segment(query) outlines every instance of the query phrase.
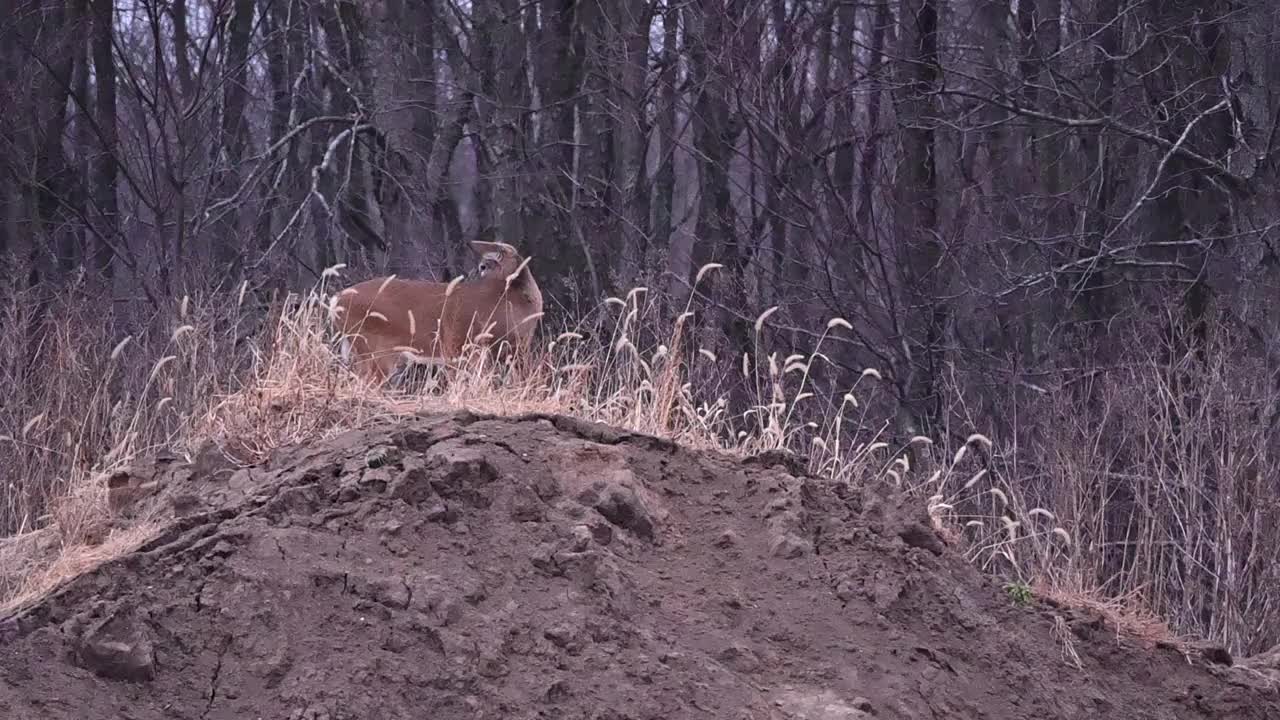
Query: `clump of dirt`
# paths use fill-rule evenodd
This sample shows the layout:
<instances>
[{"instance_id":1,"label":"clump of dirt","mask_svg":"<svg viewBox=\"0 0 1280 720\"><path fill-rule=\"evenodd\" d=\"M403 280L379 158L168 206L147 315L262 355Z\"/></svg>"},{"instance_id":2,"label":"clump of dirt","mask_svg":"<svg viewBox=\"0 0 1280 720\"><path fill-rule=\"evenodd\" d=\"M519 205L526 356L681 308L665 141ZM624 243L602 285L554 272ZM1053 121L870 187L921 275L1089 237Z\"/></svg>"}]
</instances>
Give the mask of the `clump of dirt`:
<instances>
[{"instance_id":1,"label":"clump of dirt","mask_svg":"<svg viewBox=\"0 0 1280 720\"><path fill-rule=\"evenodd\" d=\"M848 720L860 718L1280 718L1280 695L1262 673L1237 669L1222 652L1188 657L1173 648L1139 648L1080 611L1037 605L1023 607L946 546L914 505L886 488L852 488L803 477L781 459L739 461L560 417L489 418L465 414L388 422L318 444L289 448L257 467L233 469L204 452L196 463L112 478L117 511L155 503L174 518L143 548L68 583L54 595L0 623L0 718L273 718L293 720L500 718L688 718Z\"/></svg>"}]
</instances>

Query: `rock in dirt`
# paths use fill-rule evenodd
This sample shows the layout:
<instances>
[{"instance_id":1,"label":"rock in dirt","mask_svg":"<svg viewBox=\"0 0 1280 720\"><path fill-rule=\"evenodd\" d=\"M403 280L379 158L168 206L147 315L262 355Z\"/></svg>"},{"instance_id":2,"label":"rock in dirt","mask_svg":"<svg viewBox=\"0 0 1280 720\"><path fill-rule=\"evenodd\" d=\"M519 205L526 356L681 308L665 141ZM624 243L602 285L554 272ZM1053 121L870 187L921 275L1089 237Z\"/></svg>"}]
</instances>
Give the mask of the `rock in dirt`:
<instances>
[{"instance_id":1,"label":"rock in dirt","mask_svg":"<svg viewBox=\"0 0 1280 720\"><path fill-rule=\"evenodd\" d=\"M775 704L785 715L798 720L868 720L873 717L871 713L871 703L864 698L858 697L846 700L831 690L817 690L803 691L788 689L779 693Z\"/></svg>"},{"instance_id":2,"label":"rock in dirt","mask_svg":"<svg viewBox=\"0 0 1280 720\"><path fill-rule=\"evenodd\" d=\"M731 529L726 529L717 536L713 543L715 547L722 549L728 549L738 544L739 539L736 533Z\"/></svg>"},{"instance_id":3,"label":"rock in dirt","mask_svg":"<svg viewBox=\"0 0 1280 720\"><path fill-rule=\"evenodd\" d=\"M740 461L581 421L538 415L502 419L464 413L388 420L331 440L279 449L266 463L233 469L210 451L190 464L162 458L119 479L122 504L163 518L144 548L82 575L0 622L0 718L160 720L266 718L319 720L465 718L820 720L1132 719L1269 720L1280 718L1277 661L1144 647L1077 615L1065 641L1052 608L1014 606L1001 588L939 540L914 504L887 486L830 485L803 475L804 463L783 456ZM39 551L35 543L0 543L0 558Z\"/></svg>"},{"instance_id":4,"label":"rock in dirt","mask_svg":"<svg viewBox=\"0 0 1280 720\"><path fill-rule=\"evenodd\" d=\"M130 609L119 609L103 617L90 621L78 634L73 643L75 654L82 665L101 677L117 680L144 681L154 679L156 670L154 648L149 631Z\"/></svg>"}]
</instances>

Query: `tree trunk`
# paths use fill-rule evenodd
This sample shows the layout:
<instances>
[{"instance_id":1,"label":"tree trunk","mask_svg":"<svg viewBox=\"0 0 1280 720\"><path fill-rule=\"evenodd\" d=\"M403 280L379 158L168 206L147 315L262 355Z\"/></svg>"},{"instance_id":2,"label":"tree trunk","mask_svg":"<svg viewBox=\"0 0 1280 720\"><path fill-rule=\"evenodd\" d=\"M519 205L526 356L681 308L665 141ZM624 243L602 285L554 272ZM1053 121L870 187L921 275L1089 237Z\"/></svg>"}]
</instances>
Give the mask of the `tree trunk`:
<instances>
[{"instance_id":1,"label":"tree trunk","mask_svg":"<svg viewBox=\"0 0 1280 720\"><path fill-rule=\"evenodd\" d=\"M187 26L187 0L171 0L170 11L173 28L173 49L176 60L176 67L180 86L184 100L189 100L194 90L194 83L190 59L188 52L190 45L190 38Z\"/></svg>"},{"instance_id":2,"label":"tree trunk","mask_svg":"<svg viewBox=\"0 0 1280 720\"><path fill-rule=\"evenodd\" d=\"M245 111L248 94L247 87L247 63L254 8L253 0L234 0L233 13L228 22L227 50L222 71L222 110L219 139L212 160L218 167L217 198L227 198L240 186L241 170L248 138L248 128ZM234 284L243 269L243 246L239 221L241 212L237 206L229 210L216 225L212 237L214 259Z\"/></svg>"},{"instance_id":3,"label":"tree trunk","mask_svg":"<svg viewBox=\"0 0 1280 720\"><path fill-rule=\"evenodd\" d=\"M591 297L617 294L609 271L620 268L616 260L626 258L624 234L620 231L618 214L623 210L613 179L617 160L615 138L618 111L610 93L619 76L617 66L626 61L621 38L616 31L618 18L610 14L620 0L594 1L578 2L573 38L574 54L582 59L584 69L574 95L576 114L574 142L575 155L571 182L565 187L567 202L559 200L553 183L546 192L559 208L571 238L579 245L584 256Z\"/></svg>"},{"instance_id":4,"label":"tree trunk","mask_svg":"<svg viewBox=\"0 0 1280 720\"><path fill-rule=\"evenodd\" d=\"M651 201L646 158L651 127L646 111L648 96L646 85L648 62L649 32L654 4L644 0L616 0L616 22L625 52L621 60L615 85L613 105L617 108L614 115L614 176L610 185L616 193L625 264L618 279L621 287L627 287L646 275L646 260L649 254L648 223Z\"/></svg>"},{"instance_id":5,"label":"tree trunk","mask_svg":"<svg viewBox=\"0 0 1280 720\"><path fill-rule=\"evenodd\" d=\"M874 211L874 191L878 175L880 141L876 133L879 124L883 97L883 78L885 35L889 31L892 20L888 0L878 0L871 24L871 40L867 75L872 84L867 103L867 121L859 159L859 183L854 222L861 242L867 246L875 246ZM842 25L844 41L842 52L843 65L850 74L855 66L854 55L855 51L853 27ZM853 147L852 143L849 152L837 154L836 165L837 188L843 187L842 179L847 175L852 183ZM856 268L865 267L864 254L856 245L852 250Z\"/></svg>"},{"instance_id":6,"label":"tree trunk","mask_svg":"<svg viewBox=\"0 0 1280 720\"><path fill-rule=\"evenodd\" d=\"M342 0L321 8L320 14L327 52L341 74L330 69L325 74L331 100L331 112L336 115L359 117L362 122L373 120L371 103L372 81L366 51L365 23L355 3L350 0ZM332 206L340 227L355 244L350 249L373 253L385 252L389 245L382 231L381 219L375 199L371 197L371 144L355 132L351 132L337 147L342 162L335 161L326 172L330 186L335 194Z\"/></svg>"},{"instance_id":7,"label":"tree trunk","mask_svg":"<svg viewBox=\"0 0 1280 720\"><path fill-rule=\"evenodd\" d=\"M113 276L113 252L109 244L117 241L120 231L118 215L117 181L118 143L116 108L116 78L113 52L114 0L93 0L93 59L95 79L95 115L100 135L101 151L94 165L93 181L95 202L100 219L97 242L93 255L92 264L105 278Z\"/></svg>"},{"instance_id":8,"label":"tree trunk","mask_svg":"<svg viewBox=\"0 0 1280 720\"><path fill-rule=\"evenodd\" d=\"M940 428L942 402L935 382L941 378L944 359L943 338L947 320L945 301L941 298L945 274L939 266L944 257L940 239L936 141L934 123L938 115L934 96L942 74L938 50L939 0L903 0L901 55L908 60L903 76L899 113L906 126L902 131L903 169L895 192L897 205L895 226L905 308L898 322L907 352L895 370L895 382L905 413L900 418L899 432L906 437L920 432L931 434Z\"/></svg>"},{"instance_id":9,"label":"tree trunk","mask_svg":"<svg viewBox=\"0 0 1280 720\"><path fill-rule=\"evenodd\" d=\"M659 148L654 183L654 204L650 251L652 258L659 258L669 266L672 259L668 257L674 227L675 173L674 161L677 149L677 106L679 95L676 85L678 67L680 63L678 51L681 4L673 3L667 6L663 14L663 44L661 54L661 69L658 82L660 89L660 101L657 108Z\"/></svg>"},{"instance_id":10,"label":"tree trunk","mask_svg":"<svg viewBox=\"0 0 1280 720\"><path fill-rule=\"evenodd\" d=\"M725 265L706 285L713 288L713 297L720 307L718 323L728 345L728 357L738 357L750 347L752 320L741 314L747 308L742 286L746 270L746 258L736 226L729 185L729 160L742 127L739 118L730 114L726 74L718 61L730 36L726 28L740 16L740 2L735 1L725 8L704 0L685 15L686 25L685 42L690 63L690 80L694 95L693 122L694 144L699 160L699 212L695 230L692 275L704 264L714 261Z\"/></svg>"},{"instance_id":11,"label":"tree trunk","mask_svg":"<svg viewBox=\"0 0 1280 720\"><path fill-rule=\"evenodd\" d=\"M1108 288L1113 287L1108 266L1095 265L1071 279L1071 294L1068 305L1077 324L1068 341L1067 351L1084 363L1099 349L1099 341L1105 333L1104 320L1111 315L1112 302ZM1116 155L1121 150L1104 127L1085 134L1084 145L1087 156L1095 159L1094 173L1097 179L1086 221L1086 241L1077 252L1076 259L1085 260L1100 251L1102 242L1110 229L1116 192L1115 187L1123 167ZM1093 102L1104 117L1113 114L1117 101L1117 58L1120 52L1120 0L1099 0L1095 25L1101 28L1098 38L1099 71L1096 96Z\"/></svg>"},{"instance_id":12,"label":"tree trunk","mask_svg":"<svg viewBox=\"0 0 1280 720\"><path fill-rule=\"evenodd\" d=\"M42 53L42 65L48 69L39 71L37 115L32 118L32 132L36 135L36 159L33 176L37 223L32 234L31 259L32 283L38 283L48 266L45 259L51 249L74 245L74 219L64 210L63 203L74 195L74 170L66 158L63 143L67 123L68 91L72 86L75 54L70 44L83 39L81 26L72 25L76 18L74 0L55 4L47 11L38 33L24 39L24 43L33 43L33 52ZM43 45L34 42L37 37L51 37L54 43Z\"/></svg>"}]
</instances>

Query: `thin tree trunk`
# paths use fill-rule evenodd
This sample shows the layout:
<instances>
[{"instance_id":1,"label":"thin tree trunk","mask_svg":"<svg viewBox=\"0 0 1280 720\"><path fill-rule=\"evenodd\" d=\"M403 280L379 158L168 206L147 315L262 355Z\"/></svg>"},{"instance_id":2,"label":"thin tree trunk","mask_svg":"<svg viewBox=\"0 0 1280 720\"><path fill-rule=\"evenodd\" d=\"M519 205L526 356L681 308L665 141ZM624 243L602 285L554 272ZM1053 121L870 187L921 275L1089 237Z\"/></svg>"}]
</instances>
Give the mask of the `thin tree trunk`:
<instances>
[{"instance_id":1,"label":"thin tree trunk","mask_svg":"<svg viewBox=\"0 0 1280 720\"><path fill-rule=\"evenodd\" d=\"M619 281L624 288L630 286L638 276L643 277L648 249L648 222L651 201L646 159L651 126L645 108L648 100L646 91L647 61L652 4L647 0L616 0L620 10L617 22L626 51L619 69L614 104L618 109L614 117L615 158L614 175L611 185L618 194L621 229L627 267L623 268Z\"/></svg>"},{"instance_id":2,"label":"thin tree trunk","mask_svg":"<svg viewBox=\"0 0 1280 720\"><path fill-rule=\"evenodd\" d=\"M190 59L188 52L190 45L190 38L187 23L187 0L172 0L170 10L173 27L173 41L177 73L184 100L190 98L194 88L194 84Z\"/></svg>"},{"instance_id":3,"label":"thin tree trunk","mask_svg":"<svg viewBox=\"0 0 1280 720\"><path fill-rule=\"evenodd\" d=\"M580 104L574 98L582 88L586 61L586 39L578 29L579 13L588 17L598 14L599 2L581 3L571 0L553 0L544 6L541 35L533 59L546 130L538 149L538 179L527 191L537 188L537 194L527 199L528 212L508 215L521 225L520 232L511 224L503 225L503 234L509 237L527 237L534 266L563 269L542 285L543 292L563 300L575 295L582 296L583 274L592 295L598 292L600 284L582 234L570 213L575 194L575 182L581 178L575 173L577 114ZM510 79L502 96L506 104L516 108L528 106L530 102L525 84L524 43L531 39L520 36L506 40L507 59L498 66ZM503 0L504 7L519 7L515 0ZM514 137L502 140L504 145L516 145ZM583 129L589 132L597 128L590 126Z\"/></svg>"},{"instance_id":4,"label":"thin tree trunk","mask_svg":"<svg viewBox=\"0 0 1280 720\"><path fill-rule=\"evenodd\" d=\"M695 148L699 157L699 212L695 233L691 274L707 262L716 261L726 266L713 280L714 296L720 305L719 324L728 344L728 356L737 358L750 346L751 321L740 314L746 306L743 286L747 259L737 230L729 183L729 160L742 127L740 120L730 115L727 81L717 60L728 37L727 27L740 17L740 3L735 1L726 9L704 0L696 10L686 15L686 40L690 61L690 78L695 93L693 127Z\"/></svg>"},{"instance_id":5,"label":"thin tree trunk","mask_svg":"<svg viewBox=\"0 0 1280 720\"><path fill-rule=\"evenodd\" d=\"M36 138L36 157L34 179L38 183L34 190L37 220L31 248L31 280L33 284L40 282L48 248L40 246L49 240L55 248L74 242L74 238L65 238L64 234L74 235L71 218L66 218L62 203L74 194L73 170L64 153L63 142L67 121L67 92L72 86L75 53L69 44L84 38L71 30L82 32L82 25L75 25L74 0L58 3L48 13L40 30L41 36L54 38L54 44L33 47L33 51L46 53L48 73L40 72L38 115L32 125ZM36 38L32 37L23 40L28 43Z\"/></svg>"},{"instance_id":6,"label":"thin tree trunk","mask_svg":"<svg viewBox=\"0 0 1280 720\"><path fill-rule=\"evenodd\" d=\"M871 37L867 75L872 84L867 103L867 118L858 166L859 183L854 222L863 245L875 245L874 217L874 191L877 178L880 142L876 134L880 118L883 95L883 79L885 36L892 22L888 0L878 0L871 24ZM851 143L850 149L837 153L836 164L837 188L843 188L845 178L852 185L853 177L854 149ZM852 72L855 65L854 57L855 49L852 17L845 17L851 24L843 25L842 62L847 73ZM851 250L856 258L855 267L863 267L865 254L856 242Z\"/></svg>"},{"instance_id":7,"label":"thin tree trunk","mask_svg":"<svg viewBox=\"0 0 1280 720\"><path fill-rule=\"evenodd\" d=\"M1086 133L1084 145L1088 156L1094 160L1095 184L1086 221L1086 242L1080 247L1076 257L1082 260L1097 252L1110 227L1116 184L1121 169L1115 156L1118 151L1106 130L1101 128ZM1091 353L1099 347L1097 341L1105 331L1102 320L1110 315L1110 272L1104 267L1092 267L1071 283L1072 291L1069 306L1076 321L1076 330L1068 344L1068 351ZM1099 112L1108 117L1116 107L1117 59L1120 49L1120 0L1099 0L1096 25L1102 27L1098 37L1099 65L1097 97L1093 100ZM1080 361L1089 362L1087 353Z\"/></svg>"},{"instance_id":8,"label":"thin tree trunk","mask_svg":"<svg viewBox=\"0 0 1280 720\"><path fill-rule=\"evenodd\" d=\"M903 130L903 174L897 186L896 230L902 274L902 291L906 308L899 322L899 330L906 339L907 354L895 369L895 381L903 408L898 431L903 435L934 432L941 419L941 399L936 382L941 378L944 358L943 335L947 319L946 303L941 297L944 276L940 264L944 256L940 239L937 166L937 143L934 123L938 112L933 98L941 79L938 45L940 0L904 0L903 7L902 55L907 59L899 111L910 125Z\"/></svg>"},{"instance_id":9,"label":"thin tree trunk","mask_svg":"<svg viewBox=\"0 0 1280 720\"><path fill-rule=\"evenodd\" d=\"M659 150L654 182L654 207L650 249L651 257L658 257L669 264L671 260L668 256L673 228L675 177L674 160L677 148L676 128L677 118L678 91L676 87L677 72L680 61L678 50L681 4L673 3L667 6L663 15L663 45L661 53L660 102L658 109L658 124Z\"/></svg>"},{"instance_id":10,"label":"thin tree trunk","mask_svg":"<svg viewBox=\"0 0 1280 720\"><path fill-rule=\"evenodd\" d=\"M248 139L248 129L245 113L247 98L247 62L254 7L253 0L234 0L232 16L229 21L229 36L223 73L222 98L222 114L218 147L225 161L215 155L214 162L222 166L219 172L218 198L228 197L239 185L241 168ZM244 249L241 244L238 207L226 214L212 237L214 258L226 271L234 282L242 268Z\"/></svg>"},{"instance_id":11,"label":"thin tree trunk","mask_svg":"<svg viewBox=\"0 0 1280 720\"><path fill-rule=\"evenodd\" d=\"M72 92L77 99L72 103L76 161L74 205L78 207L92 208L93 204L89 199L95 197L94 184L96 161L100 152L100 143L94 129L94 104L91 97L90 82L92 68L89 47L93 40L92 19L89 0L72 0L73 13L68 24L75 29L72 36L79 41L72 41ZM76 238L65 235L58 250L58 261L61 272L68 273L84 258L94 256L94 246L98 242L90 225L82 223Z\"/></svg>"},{"instance_id":12,"label":"thin tree trunk","mask_svg":"<svg viewBox=\"0 0 1280 720\"><path fill-rule=\"evenodd\" d=\"M113 54L114 0L93 0L93 53L95 80L95 114L101 141L101 151L94 165L94 196L100 221L97 242L93 256L93 265L105 278L113 275L113 251L108 243L117 241L120 231L118 215L117 181L118 143L116 99L116 75Z\"/></svg>"}]
</instances>

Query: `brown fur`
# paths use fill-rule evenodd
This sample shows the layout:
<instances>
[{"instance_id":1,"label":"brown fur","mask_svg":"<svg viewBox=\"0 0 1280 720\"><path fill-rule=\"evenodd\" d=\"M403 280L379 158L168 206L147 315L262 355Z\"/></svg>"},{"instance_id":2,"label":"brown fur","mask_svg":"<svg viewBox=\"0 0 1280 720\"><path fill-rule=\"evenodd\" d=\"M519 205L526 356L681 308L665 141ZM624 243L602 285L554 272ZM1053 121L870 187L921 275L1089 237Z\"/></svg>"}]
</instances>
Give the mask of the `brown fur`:
<instances>
[{"instance_id":1,"label":"brown fur","mask_svg":"<svg viewBox=\"0 0 1280 720\"><path fill-rule=\"evenodd\" d=\"M468 342L483 344L506 342L516 350L528 347L539 319L529 317L542 313L543 301L539 286L517 251L511 245L476 241L470 244L481 254L478 277L458 282L449 294L447 283L377 277L356 284L337 294L333 306L335 327L351 341L350 349L357 371L376 382L384 382L400 360L403 351L409 350L422 357L448 361L457 357ZM518 270L519 274L508 283L508 277Z\"/></svg>"}]
</instances>

